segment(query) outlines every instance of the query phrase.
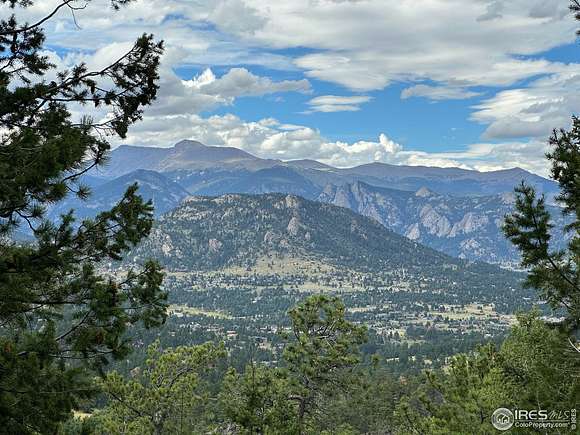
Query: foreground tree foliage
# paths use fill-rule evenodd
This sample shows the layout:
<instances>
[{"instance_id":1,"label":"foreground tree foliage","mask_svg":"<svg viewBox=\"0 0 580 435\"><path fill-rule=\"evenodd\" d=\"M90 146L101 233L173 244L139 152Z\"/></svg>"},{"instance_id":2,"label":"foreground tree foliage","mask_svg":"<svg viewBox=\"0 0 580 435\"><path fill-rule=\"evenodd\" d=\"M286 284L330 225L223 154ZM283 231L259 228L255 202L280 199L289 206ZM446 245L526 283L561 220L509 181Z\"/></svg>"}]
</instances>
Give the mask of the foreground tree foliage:
<instances>
[{"instance_id":1,"label":"foreground tree foliage","mask_svg":"<svg viewBox=\"0 0 580 435\"><path fill-rule=\"evenodd\" d=\"M366 328L346 320L344 304L338 298L321 295L315 295L306 299L289 312L292 325L289 340L283 352L284 364L282 368L257 367L252 363L241 375L231 369L224 384L221 400L226 417L240 427L243 433L294 434L319 433L331 402L341 393L347 393L355 389L356 384L352 382L354 371L361 359L359 347L366 341Z\"/></svg>"},{"instance_id":2,"label":"foreground tree foliage","mask_svg":"<svg viewBox=\"0 0 580 435\"><path fill-rule=\"evenodd\" d=\"M415 377L397 378L387 371L380 360L374 358L371 364L359 369L351 379L351 383L346 391L338 392L327 404L324 417L320 422L323 429L330 434L340 433L341 429L344 433L384 434L394 433L395 426L394 411L397 405L408 391L415 391L417 382Z\"/></svg>"},{"instance_id":3,"label":"foreground tree foliage","mask_svg":"<svg viewBox=\"0 0 580 435\"><path fill-rule=\"evenodd\" d=\"M458 355L452 361L448 371L437 373L427 373L424 385L399 404L396 412L400 433L435 434L451 434L462 433L469 427L469 433L478 434L495 433L491 422L491 415L495 409L502 407L514 409L542 409L560 411L570 411L580 403L580 381L577 375L580 369L580 359L574 350L570 348L566 334L548 326L539 317L537 311L518 317L518 324L498 350L492 345L485 345L472 355ZM528 428L513 427L510 433L530 433ZM559 433L576 433L571 428Z\"/></svg>"},{"instance_id":4,"label":"foreground tree foliage","mask_svg":"<svg viewBox=\"0 0 580 435\"><path fill-rule=\"evenodd\" d=\"M193 433L200 430L195 409L208 403L208 394L201 376L215 365L217 360L225 356L224 346L208 343L197 346L182 346L161 351L158 341L148 348L148 358L143 369L137 369L132 379L126 380L116 372L108 373L102 384L103 390L109 399L109 405L95 417L100 424L97 433L136 434Z\"/></svg>"},{"instance_id":5,"label":"foreground tree foliage","mask_svg":"<svg viewBox=\"0 0 580 435\"><path fill-rule=\"evenodd\" d=\"M148 262L139 270L132 270L119 277L105 276L98 272L100 262L120 260L127 251L149 233L152 223L152 206L137 195L136 186L132 186L114 208L82 222L76 222L72 212L64 215L59 223L50 223L45 218L46 208L72 193L86 199L90 192L81 182L81 176L90 169L105 162L109 146L106 135L125 136L129 126L140 119L143 108L156 97L159 59L163 46L145 34L112 64L100 70L91 70L83 63L66 70L58 70L43 52L45 37L42 27L60 11L74 10L84 6L72 0L63 0L45 17L34 23L21 22L16 14L34 3L30 0L0 0L3 18L0 22L0 425L5 433L54 433L58 422L65 419L81 398L91 395L95 391L88 378L88 369L102 369L110 359L123 357L130 350L124 334L128 326L142 321L148 328L164 322L166 296L160 289L162 274L156 262ZM109 114L103 121L93 121L90 116L72 117L72 106L79 112L104 108ZM11 241L25 233L34 240L21 245ZM111 0L112 8L118 8L129 1Z\"/></svg>"},{"instance_id":6,"label":"foreground tree foliage","mask_svg":"<svg viewBox=\"0 0 580 435\"><path fill-rule=\"evenodd\" d=\"M367 336L366 327L345 320L345 306L339 298L317 295L309 298L289 312L292 323L292 333L294 340L286 346L283 356L293 383L294 394L289 398L297 403L297 416L298 432L303 433L312 420L316 421L324 412L326 403L339 391L347 391L351 384L348 376L361 359L359 347L366 342Z\"/></svg>"},{"instance_id":7,"label":"foreground tree foliage","mask_svg":"<svg viewBox=\"0 0 580 435\"><path fill-rule=\"evenodd\" d=\"M230 421L238 428L240 433L251 434L296 433L295 410L294 404L289 401L291 389L289 383L288 373L284 369L266 367L252 363L246 367L245 372L240 374L235 369L230 369L225 377L220 395L220 405L226 421Z\"/></svg>"}]
</instances>

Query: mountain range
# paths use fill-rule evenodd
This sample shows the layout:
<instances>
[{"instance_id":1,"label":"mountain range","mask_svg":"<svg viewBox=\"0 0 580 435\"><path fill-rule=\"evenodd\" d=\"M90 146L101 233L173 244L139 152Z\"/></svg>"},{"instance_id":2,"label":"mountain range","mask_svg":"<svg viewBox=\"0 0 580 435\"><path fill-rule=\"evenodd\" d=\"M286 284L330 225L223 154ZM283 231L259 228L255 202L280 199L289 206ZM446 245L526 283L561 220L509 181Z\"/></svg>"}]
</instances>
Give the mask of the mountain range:
<instances>
[{"instance_id":1,"label":"mountain range","mask_svg":"<svg viewBox=\"0 0 580 435\"><path fill-rule=\"evenodd\" d=\"M426 186L439 193L457 196L475 196L495 194L510 191L523 180L535 186L539 192L551 195L558 190L554 182L518 168L497 171L483 172L454 168L391 165L377 162L349 168L337 168L311 160L284 161L259 158L237 148L227 147L207 146L195 141L184 140L169 148L121 146L112 152L110 162L98 175L108 178L115 178L143 168L166 174L170 179L177 181L192 194L219 195L228 192L244 193L248 185L262 184L265 191L271 183L282 182L308 193L313 185L321 190L328 184L341 184L361 181L374 186L403 190L414 191Z\"/></svg>"},{"instance_id":2,"label":"mountain range","mask_svg":"<svg viewBox=\"0 0 580 435\"><path fill-rule=\"evenodd\" d=\"M87 203L72 199L51 210L53 218L73 207L81 217L88 216L108 207L118 200L128 185L137 182L141 187L141 194L147 199L152 199L158 216L175 208L188 195L218 196L233 193L250 194L283 193L344 207L371 218L399 234L455 257L514 266L519 260L518 254L505 239L501 231L502 218L513 208L513 187L523 181L534 186L536 190L551 199L557 191L557 183L518 168L489 172L481 172L455 168L400 166L376 163L349 168L337 168L311 160L284 161L259 158L237 148L206 146L196 141L182 141L170 148L122 146L113 151L108 166L90 173L86 181L93 189L93 194ZM562 223L561 212L554 206L551 210L558 228Z\"/></svg>"}]
</instances>

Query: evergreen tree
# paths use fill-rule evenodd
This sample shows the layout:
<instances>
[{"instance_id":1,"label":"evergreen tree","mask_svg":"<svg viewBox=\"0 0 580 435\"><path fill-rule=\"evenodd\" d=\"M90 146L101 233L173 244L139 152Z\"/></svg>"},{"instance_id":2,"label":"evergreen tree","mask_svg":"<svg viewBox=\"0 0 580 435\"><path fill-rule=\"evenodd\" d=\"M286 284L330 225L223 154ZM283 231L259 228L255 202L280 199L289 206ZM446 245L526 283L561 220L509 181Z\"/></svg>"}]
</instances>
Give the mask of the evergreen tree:
<instances>
[{"instance_id":1,"label":"evergreen tree","mask_svg":"<svg viewBox=\"0 0 580 435\"><path fill-rule=\"evenodd\" d=\"M220 397L220 403L225 419L233 423L239 428L239 432L243 434L296 434L294 410L288 400L290 394L289 381L286 371L276 368L260 366L253 362L246 367L244 374L237 373L235 369L230 369L224 380Z\"/></svg>"},{"instance_id":2,"label":"evergreen tree","mask_svg":"<svg viewBox=\"0 0 580 435\"><path fill-rule=\"evenodd\" d=\"M435 434L448 435L460 433L485 434L496 433L490 421L494 410L501 407L513 409L543 409L551 411L568 411L576 407L580 400L580 383L576 375L580 369L580 358L568 345L567 335L546 325L539 317L538 311L518 316L518 323L498 350L491 344L480 347L475 353L457 355L450 363L448 370L426 373L424 385L412 393L398 405L396 414L399 424L398 433ZM529 428L514 428L509 433L529 433ZM576 433L575 428L560 428L560 433Z\"/></svg>"},{"instance_id":3,"label":"evergreen tree","mask_svg":"<svg viewBox=\"0 0 580 435\"><path fill-rule=\"evenodd\" d=\"M345 306L339 298L322 295L316 295L308 298L288 312L292 322L292 332L293 340L285 347L283 355L292 383L293 393L289 398L297 404L297 426L299 434L311 433L311 427L324 410L327 401L339 391L348 391L350 379L349 375L360 360L360 346L367 340L366 326L357 325L345 319Z\"/></svg>"},{"instance_id":4,"label":"evergreen tree","mask_svg":"<svg viewBox=\"0 0 580 435\"><path fill-rule=\"evenodd\" d=\"M5 433L54 433L58 422L66 419L81 397L91 394L93 389L88 380L88 369L101 369L110 359L125 356L130 349L124 336L127 327L141 321L148 327L159 325L165 319L166 295L160 288L163 275L155 262L146 262L141 269L106 277L98 271L100 262L120 260L127 251L149 233L152 223L152 205L138 197L136 186L130 187L117 205L91 219L76 223L72 210L54 224L45 219L46 208L72 194L86 199L90 192L80 179L88 170L105 162L109 148L106 135L125 136L130 125L140 119L143 108L152 102L157 93L158 67L163 46L150 35L141 36L130 49L110 65L98 70L91 70L84 63L60 72L43 52L45 37L43 26L59 12L86 7L73 0L61 0L47 16L33 23L20 22L16 13L34 4L33 0L0 0L3 18L0 22L0 426ZM106 109L109 113L105 120L98 122L87 116L77 119L71 115L71 105L80 110L87 105ZM26 232L34 238L32 243L14 243L15 234ZM112 8L117 9L131 0L111 0Z\"/></svg>"},{"instance_id":5,"label":"evergreen tree","mask_svg":"<svg viewBox=\"0 0 580 435\"><path fill-rule=\"evenodd\" d=\"M564 310L567 314L565 325L568 330L575 331L580 325L580 142L580 118L574 117L571 131L560 130L555 131L549 141L552 149L546 156L552 163L551 174L553 179L558 182L561 192L555 199L562 204L562 212L571 219L565 230L571 236L566 250L556 250L552 248L550 231L553 227L550 214L546 208L544 194L538 198L533 188L522 183L516 190L515 212L505 218L504 233L518 247L522 254L522 266L530 269L526 282L528 286L538 289L555 310Z\"/></svg>"},{"instance_id":6,"label":"evergreen tree","mask_svg":"<svg viewBox=\"0 0 580 435\"><path fill-rule=\"evenodd\" d=\"M554 310L567 311L567 318L563 325L568 331L577 331L580 325L580 119L573 115L571 131L555 130L549 140L551 151L546 154L551 164L551 176L559 184L560 194L555 198L562 207L562 212L572 221L564 228L570 239L566 250L555 250L551 244L551 231L553 227L550 214L546 208L546 199L544 195L538 197L532 187L522 183L516 190L516 199L515 212L507 216L504 225L504 234L520 249L522 256L522 265L530 270L526 283L530 287L538 289ZM580 1L572 0L570 9L576 19L580 22Z\"/></svg>"},{"instance_id":7,"label":"evergreen tree","mask_svg":"<svg viewBox=\"0 0 580 435\"><path fill-rule=\"evenodd\" d=\"M361 360L359 347L366 341L366 329L345 319L345 306L339 298L322 295L315 295L307 298L289 311L292 324L289 342L283 352L284 366L280 368L261 367L254 364L249 365L242 375L232 369L228 374L222 387L221 402L226 419L232 422L246 434L308 434L321 433L325 426L336 429L333 433L351 433L349 426L335 427L327 422L325 416L333 400L341 394L346 394L354 388L352 373Z\"/></svg>"},{"instance_id":8,"label":"evergreen tree","mask_svg":"<svg viewBox=\"0 0 580 435\"><path fill-rule=\"evenodd\" d=\"M143 368L135 368L133 378L126 380L116 372L108 373L103 382L103 390L110 400L108 406L94 417L99 422L100 428L96 433L111 434L188 434L198 432L195 410L197 406L207 406L207 391L202 380L202 375L213 366L218 359L225 356L224 345L215 345L209 342L199 346L183 346L162 350L158 341L148 348L148 358Z\"/></svg>"},{"instance_id":9,"label":"evergreen tree","mask_svg":"<svg viewBox=\"0 0 580 435\"><path fill-rule=\"evenodd\" d=\"M416 389L415 378L406 378L404 383L387 372L378 358L374 358L373 364L357 371L352 377L347 391L339 391L325 409L323 425L329 433L337 433L343 425L350 425L356 433L385 434L392 433L395 428L393 414L397 405L406 392Z\"/></svg>"}]
</instances>

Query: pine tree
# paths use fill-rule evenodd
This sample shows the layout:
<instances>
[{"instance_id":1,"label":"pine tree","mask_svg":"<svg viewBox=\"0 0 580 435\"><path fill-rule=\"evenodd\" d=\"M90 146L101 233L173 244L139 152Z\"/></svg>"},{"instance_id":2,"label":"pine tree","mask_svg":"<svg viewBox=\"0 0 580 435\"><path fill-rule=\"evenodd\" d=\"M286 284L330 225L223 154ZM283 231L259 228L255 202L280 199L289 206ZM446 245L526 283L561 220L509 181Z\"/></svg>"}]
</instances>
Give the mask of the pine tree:
<instances>
[{"instance_id":1,"label":"pine tree","mask_svg":"<svg viewBox=\"0 0 580 435\"><path fill-rule=\"evenodd\" d=\"M0 0L3 18L0 22L0 425L5 433L54 433L57 423L65 419L81 398L91 394L94 389L88 380L89 369L101 369L112 358L121 358L130 350L124 334L129 326L141 321L146 327L159 326L165 319L166 295L161 289L162 274L157 263L147 262L139 269L116 276L105 276L98 270L101 262L121 260L127 251L149 233L152 223L152 205L137 195L137 186L131 186L117 205L92 219L76 222L72 211L55 223L46 219L46 208L72 194L86 199L90 192L80 179L88 170L105 162L110 145L105 138L114 135L124 138L130 125L141 118L143 108L156 97L159 59L164 47L150 35L141 36L130 49L109 66L94 71L82 63L67 70L58 70L43 52L46 36L42 27L60 11L81 9L87 5L71 0L61 0L52 12L35 23L19 22L16 13L34 4L32 0ZM88 106L107 109L109 115L104 121L96 121L87 116L75 120L71 114L71 105L78 109ZM16 243L14 235L28 232L33 238L33 243ZM112 9L117 9L131 0L111 0Z\"/></svg>"},{"instance_id":2,"label":"pine tree","mask_svg":"<svg viewBox=\"0 0 580 435\"><path fill-rule=\"evenodd\" d=\"M570 239L566 250L555 250L551 244L551 230L553 226L550 215L546 208L546 199L544 195L538 197L532 187L522 183L516 190L516 211L507 216L503 227L505 235L518 247L522 255L522 266L530 269L526 282L527 286L538 289L554 310L564 310L568 314L563 326L566 331L577 331L580 326L580 118L573 116L571 130L554 130L549 140L551 151L546 155L551 163L551 176L559 184L560 193L555 199L562 207L562 213L572 221L564 228ZM576 20L580 21L580 1L572 0L569 8Z\"/></svg>"},{"instance_id":3,"label":"pine tree","mask_svg":"<svg viewBox=\"0 0 580 435\"><path fill-rule=\"evenodd\" d=\"M294 435L322 433L322 427L333 425L324 423L329 406L339 395L351 393L354 387L352 374L361 361L360 347L367 340L366 327L352 323L345 318L346 308L339 298L322 295L313 295L301 302L288 312L292 324L288 342L283 352L284 366L277 368L258 366L252 362L241 375L232 368L226 375L220 396L220 404L227 420L235 424L241 433L248 434L262 433L267 434ZM351 433L349 428L342 427L331 433Z\"/></svg>"},{"instance_id":4,"label":"pine tree","mask_svg":"<svg viewBox=\"0 0 580 435\"><path fill-rule=\"evenodd\" d=\"M294 410L292 404L287 401L291 393L287 372L282 369L258 365L252 361L241 374L232 368L226 373L220 395L220 406L227 421L234 423L240 434L286 434L291 435L297 432Z\"/></svg>"},{"instance_id":5,"label":"pine tree","mask_svg":"<svg viewBox=\"0 0 580 435\"><path fill-rule=\"evenodd\" d=\"M566 250L555 250L551 245L551 231L553 227L550 214L546 208L546 199L543 195L538 197L532 187L522 183L516 190L515 211L506 217L504 231L507 237L518 247L522 254L522 266L529 268L526 284L530 287L538 289L554 310L563 310L568 314L564 327L572 332L580 326L580 118L574 117L571 131L555 130L549 141L552 150L546 156L552 163L551 176L559 184L561 193L555 198L562 206L562 211L571 221L564 229L571 237Z\"/></svg>"},{"instance_id":6,"label":"pine tree","mask_svg":"<svg viewBox=\"0 0 580 435\"><path fill-rule=\"evenodd\" d=\"M226 356L223 344L216 345L210 342L195 346L182 346L162 350L158 341L148 347L148 357L143 367L135 369L132 379L125 379L115 371L108 373L103 382L103 390L109 399L109 405L103 410L98 412L95 417L100 427L96 432L105 434L120 433L140 435L149 434L186 434L199 432L195 428L199 422L194 412L197 406L207 406L208 399L202 375L214 366L217 360Z\"/></svg>"},{"instance_id":7,"label":"pine tree","mask_svg":"<svg viewBox=\"0 0 580 435\"><path fill-rule=\"evenodd\" d=\"M493 344L481 345L475 352L454 356L445 370L426 372L423 385L412 393L397 406L396 417L399 427L397 433L433 434L448 435L461 433L488 434L496 432L491 423L491 416L495 409L502 407L510 409L542 409L564 411L575 408L580 401L580 383L576 375L580 369L580 359L577 353L570 348L567 335L546 325L540 318L539 311L518 315L518 324L514 326L498 351ZM514 428L509 433L524 434L530 433L529 427ZM562 427L559 433L577 433L574 427Z\"/></svg>"},{"instance_id":8,"label":"pine tree","mask_svg":"<svg viewBox=\"0 0 580 435\"><path fill-rule=\"evenodd\" d=\"M308 433L309 419L316 418L323 410L325 402L338 391L347 391L351 380L349 374L360 361L360 346L367 341L366 327L352 323L345 318L346 309L344 303L337 297L331 297L324 295L315 295L308 298L289 311L292 327L293 340L285 348L283 354L294 390L289 398L297 404L297 426L299 434Z\"/></svg>"}]
</instances>

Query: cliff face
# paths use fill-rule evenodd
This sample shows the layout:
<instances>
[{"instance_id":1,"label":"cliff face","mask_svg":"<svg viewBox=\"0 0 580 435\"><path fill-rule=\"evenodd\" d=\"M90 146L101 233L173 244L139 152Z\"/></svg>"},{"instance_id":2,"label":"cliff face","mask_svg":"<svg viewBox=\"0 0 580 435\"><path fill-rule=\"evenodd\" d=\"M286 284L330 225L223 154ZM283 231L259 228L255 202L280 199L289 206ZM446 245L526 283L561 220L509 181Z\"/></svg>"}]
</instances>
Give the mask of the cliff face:
<instances>
[{"instance_id":1,"label":"cliff face","mask_svg":"<svg viewBox=\"0 0 580 435\"><path fill-rule=\"evenodd\" d=\"M437 267L441 270L450 265L460 266L462 262L410 240L387 229L374 220L344 208L309 200L293 195L279 194L251 195L230 194L219 197L188 197L177 208L163 216L155 226L150 237L134 252L138 256L159 258L168 267L183 270L216 269L235 265L246 266L251 265L264 256L290 256L294 258L311 259L334 266L368 270L391 268L426 269Z\"/></svg>"},{"instance_id":2,"label":"cliff face","mask_svg":"<svg viewBox=\"0 0 580 435\"><path fill-rule=\"evenodd\" d=\"M338 186L328 185L316 200L348 208L377 221L386 227L409 238L453 256L470 260L478 260L506 265L516 265L519 261L519 254L504 237L501 229L504 217L508 213L513 210L514 194L503 194L479 197L457 197L435 193L426 187L422 187L414 193L375 187L359 182ZM552 213L557 227L561 228L564 223L559 210L552 206ZM554 239L565 242L563 235L559 232Z\"/></svg>"}]
</instances>

